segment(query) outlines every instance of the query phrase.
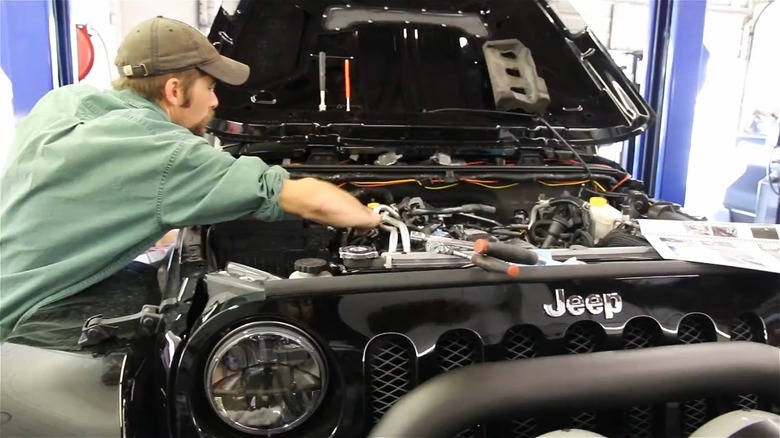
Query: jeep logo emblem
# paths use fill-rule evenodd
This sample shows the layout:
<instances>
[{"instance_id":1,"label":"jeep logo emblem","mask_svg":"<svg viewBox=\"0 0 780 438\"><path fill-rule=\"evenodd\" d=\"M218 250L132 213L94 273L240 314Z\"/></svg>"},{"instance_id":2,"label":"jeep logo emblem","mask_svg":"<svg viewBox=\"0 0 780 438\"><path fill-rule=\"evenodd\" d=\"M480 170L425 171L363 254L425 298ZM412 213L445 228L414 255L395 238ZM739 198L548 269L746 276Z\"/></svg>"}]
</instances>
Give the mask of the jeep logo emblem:
<instances>
[{"instance_id":1,"label":"jeep logo emblem","mask_svg":"<svg viewBox=\"0 0 780 438\"><path fill-rule=\"evenodd\" d=\"M622 299L618 293L596 294L591 294L584 298L579 295L572 295L566 298L563 289L555 289L555 302L552 304L544 304L544 310L547 315L554 318L560 317L567 313L574 316L582 315L587 311L593 315L597 315L603 312L606 319L612 319L614 315L622 311L623 304Z\"/></svg>"}]
</instances>

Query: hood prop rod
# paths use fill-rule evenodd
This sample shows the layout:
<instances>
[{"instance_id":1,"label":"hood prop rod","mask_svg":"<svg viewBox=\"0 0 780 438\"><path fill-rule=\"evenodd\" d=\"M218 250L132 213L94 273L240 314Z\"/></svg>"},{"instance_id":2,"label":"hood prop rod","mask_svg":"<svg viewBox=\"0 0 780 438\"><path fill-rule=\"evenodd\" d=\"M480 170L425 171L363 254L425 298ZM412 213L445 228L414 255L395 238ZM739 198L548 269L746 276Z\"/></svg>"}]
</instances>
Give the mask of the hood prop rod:
<instances>
[{"instance_id":1,"label":"hood prop rod","mask_svg":"<svg viewBox=\"0 0 780 438\"><path fill-rule=\"evenodd\" d=\"M326 56L325 52L321 51L319 53L319 77L320 99L319 111L326 111L325 95L326 93Z\"/></svg>"}]
</instances>

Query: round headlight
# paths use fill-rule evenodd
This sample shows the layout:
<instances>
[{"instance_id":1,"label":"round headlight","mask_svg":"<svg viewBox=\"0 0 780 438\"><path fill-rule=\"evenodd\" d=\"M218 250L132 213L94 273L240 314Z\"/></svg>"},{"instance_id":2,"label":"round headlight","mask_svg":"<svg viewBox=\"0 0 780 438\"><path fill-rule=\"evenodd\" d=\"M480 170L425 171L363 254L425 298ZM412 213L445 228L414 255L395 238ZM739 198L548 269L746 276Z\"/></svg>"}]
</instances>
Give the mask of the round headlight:
<instances>
[{"instance_id":1,"label":"round headlight","mask_svg":"<svg viewBox=\"0 0 780 438\"><path fill-rule=\"evenodd\" d=\"M327 385L327 376L323 355L314 341L293 326L277 322L250 323L229 333L215 348L209 360L205 378L205 387L209 401L221 419L236 429L247 433L267 436L291 430L311 416L323 399Z\"/></svg>"}]
</instances>

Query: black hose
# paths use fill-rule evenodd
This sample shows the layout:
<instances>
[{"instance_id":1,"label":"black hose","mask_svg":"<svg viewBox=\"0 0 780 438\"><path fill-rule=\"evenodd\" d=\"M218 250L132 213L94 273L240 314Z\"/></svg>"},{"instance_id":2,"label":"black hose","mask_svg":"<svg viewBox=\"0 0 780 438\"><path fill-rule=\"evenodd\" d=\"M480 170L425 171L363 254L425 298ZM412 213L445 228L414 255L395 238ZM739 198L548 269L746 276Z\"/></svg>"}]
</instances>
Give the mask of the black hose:
<instances>
[{"instance_id":1,"label":"black hose","mask_svg":"<svg viewBox=\"0 0 780 438\"><path fill-rule=\"evenodd\" d=\"M555 198L550 200L549 205L552 207L556 207L568 204L572 205L577 208L581 209L586 202L582 199L577 197L571 196L560 196L562 197Z\"/></svg>"},{"instance_id":2,"label":"black hose","mask_svg":"<svg viewBox=\"0 0 780 438\"><path fill-rule=\"evenodd\" d=\"M541 246L542 249L550 248L551 245L560 239L562 233L566 232L567 225L564 218L562 218L556 215L551 222L551 223L547 230L547 235Z\"/></svg>"},{"instance_id":3,"label":"black hose","mask_svg":"<svg viewBox=\"0 0 780 438\"><path fill-rule=\"evenodd\" d=\"M395 202L392 192L388 189L379 187L374 187L370 188L358 188L350 192L355 197L365 204L369 203L371 198L377 199L381 199L381 203L388 205L394 204Z\"/></svg>"},{"instance_id":4,"label":"black hose","mask_svg":"<svg viewBox=\"0 0 780 438\"><path fill-rule=\"evenodd\" d=\"M594 245L590 232L591 223L590 214L585 208L588 204L583 199L572 196L566 195L549 200L549 206L553 208L553 215L552 220L545 222L536 220L529 230L529 241L543 248L548 248L557 240L567 241L562 235L574 226L578 228L568 237L568 245L581 241L583 245L590 246ZM542 231L538 227L547 225L546 230ZM577 223L581 221L582 227Z\"/></svg>"},{"instance_id":5,"label":"black hose","mask_svg":"<svg viewBox=\"0 0 780 438\"><path fill-rule=\"evenodd\" d=\"M591 226L591 220L590 213L584 209L587 203L582 198L571 196L563 196L550 200L549 205L557 209L555 211L555 216L563 214L564 217L575 219L575 214L581 218L582 222L582 229L589 233Z\"/></svg>"},{"instance_id":6,"label":"black hose","mask_svg":"<svg viewBox=\"0 0 780 438\"><path fill-rule=\"evenodd\" d=\"M524 236L523 232L512 231L507 229L492 229L494 230L490 230L490 233L495 235L498 236L503 236L515 238L520 238Z\"/></svg>"},{"instance_id":7,"label":"black hose","mask_svg":"<svg viewBox=\"0 0 780 438\"><path fill-rule=\"evenodd\" d=\"M622 229L618 228L611 231L600 240L597 246L600 247L627 247L648 246L652 246L644 237L636 236Z\"/></svg>"},{"instance_id":8,"label":"black hose","mask_svg":"<svg viewBox=\"0 0 780 438\"><path fill-rule=\"evenodd\" d=\"M595 242L593 236L587 231L583 229L579 229L574 232L573 238L570 245L580 245L588 247L592 247L595 246Z\"/></svg>"},{"instance_id":9,"label":"black hose","mask_svg":"<svg viewBox=\"0 0 780 438\"><path fill-rule=\"evenodd\" d=\"M529 228L528 233L528 238L531 243L537 246L541 244L545 239L549 233L548 230L549 226L552 224L552 220L545 219L536 220Z\"/></svg>"}]
</instances>

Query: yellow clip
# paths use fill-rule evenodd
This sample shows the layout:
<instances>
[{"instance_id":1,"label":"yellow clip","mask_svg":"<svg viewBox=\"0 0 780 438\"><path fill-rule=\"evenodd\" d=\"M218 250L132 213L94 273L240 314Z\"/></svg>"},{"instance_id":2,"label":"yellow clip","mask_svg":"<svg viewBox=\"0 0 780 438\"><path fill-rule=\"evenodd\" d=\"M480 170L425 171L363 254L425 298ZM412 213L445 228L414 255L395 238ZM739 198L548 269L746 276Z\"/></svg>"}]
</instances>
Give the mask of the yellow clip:
<instances>
[{"instance_id":1,"label":"yellow clip","mask_svg":"<svg viewBox=\"0 0 780 438\"><path fill-rule=\"evenodd\" d=\"M367 205L368 208L373 209L379 206L380 204L376 202L372 202Z\"/></svg>"}]
</instances>

